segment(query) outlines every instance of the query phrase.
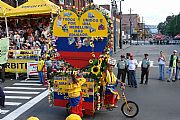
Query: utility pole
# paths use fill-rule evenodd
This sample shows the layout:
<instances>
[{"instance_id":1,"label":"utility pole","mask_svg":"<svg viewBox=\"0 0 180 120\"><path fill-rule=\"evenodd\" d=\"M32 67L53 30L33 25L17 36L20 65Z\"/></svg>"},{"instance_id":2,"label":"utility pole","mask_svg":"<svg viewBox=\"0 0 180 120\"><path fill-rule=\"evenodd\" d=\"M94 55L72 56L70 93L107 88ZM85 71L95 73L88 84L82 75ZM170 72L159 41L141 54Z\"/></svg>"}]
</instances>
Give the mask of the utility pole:
<instances>
[{"instance_id":1,"label":"utility pole","mask_svg":"<svg viewBox=\"0 0 180 120\"><path fill-rule=\"evenodd\" d=\"M131 17L131 13L132 11L130 7L130 20L129 18L130 24L130 45L132 45L132 24Z\"/></svg>"},{"instance_id":2,"label":"utility pole","mask_svg":"<svg viewBox=\"0 0 180 120\"><path fill-rule=\"evenodd\" d=\"M144 46L145 44L145 28L144 17L142 17L142 38L144 41Z\"/></svg>"},{"instance_id":3,"label":"utility pole","mask_svg":"<svg viewBox=\"0 0 180 120\"><path fill-rule=\"evenodd\" d=\"M117 30L116 26L117 28L116 23L116 17L117 7L116 0L113 0L111 1L112 5L112 12L114 20L113 24L114 22L114 53L116 53L116 43L117 39L116 41L117 37L117 35L116 28Z\"/></svg>"},{"instance_id":4,"label":"utility pole","mask_svg":"<svg viewBox=\"0 0 180 120\"><path fill-rule=\"evenodd\" d=\"M121 0L120 0L120 21L119 26L120 24L119 28L120 26L119 30L120 28L119 41L119 47L121 50L123 45L122 34L122 13L121 4ZM125 0L122 0L123 1Z\"/></svg>"}]
</instances>

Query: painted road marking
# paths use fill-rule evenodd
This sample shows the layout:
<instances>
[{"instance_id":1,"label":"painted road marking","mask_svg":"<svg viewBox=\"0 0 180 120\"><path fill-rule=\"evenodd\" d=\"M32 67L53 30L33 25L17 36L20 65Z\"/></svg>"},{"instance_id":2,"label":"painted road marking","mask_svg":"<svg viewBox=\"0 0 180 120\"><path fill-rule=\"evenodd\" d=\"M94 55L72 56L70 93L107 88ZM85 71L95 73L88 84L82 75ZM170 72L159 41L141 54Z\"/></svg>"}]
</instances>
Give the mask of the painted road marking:
<instances>
[{"instance_id":1,"label":"painted road marking","mask_svg":"<svg viewBox=\"0 0 180 120\"><path fill-rule=\"evenodd\" d=\"M23 90L21 89L28 90L45 90L47 88L38 88L26 87L6 87L3 89L19 89Z\"/></svg>"},{"instance_id":2,"label":"painted road marking","mask_svg":"<svg viewBox=\"0 0 180 120\"><path fill-rule=\"evenodd\" d=\"M28 92L16 91L4 91L4 93L10 93L23 94L39 94L41 92Z\"/></svg>"},{"instance_id":3,"label":"painted road marking","mask_svg":"<svg viewBox=\"0 0 180 120\"><path fill-rule=\"evenodd\" d=\"M39 81L31 80L23 80L19 82L24 82L29 83L27 82L35 83L39 83Z\"/></svg>"},{"instance_id":4,"label":"painted road marking","mask_svg":"<svg viewBox=\"0 0 180 120\"><path fill-rule=\"evenodd\" d=\"M6 99L29 99L33 97L27 96L5 96Z\"/></svg>"},{"instance_id":5,"label":"painted road marking","mask_svg":"<svg viewBox=\"0 0 180 120\"><path fill-rule=\"evenodd\" d=\"M13 106L17 106L21 104L22 103L16 102L5 102L5 105L9 106L7 105Z\"/></svg>"},{"instance_id":6,"label":"painted road marking","mask_svg":"<svg viewBox=\"0 0 180 120\"><path fill-rule=\"evenodd\" d=\"M43 84L37 84L25 83L15 83L12 85L18 85L31 86L41 86Z\"/></svg>"},{"instance_id":7,"label":"painted road marking","mask_svg":"<svg viewBox=\"0 0 180 120\"><path fill-rule=\"evenodd\" d=\"M39 102L43 99L48 95L48 90L45 91L36 97L31 100L25 104L21 106L12 112L7 115L7 116L2 119L3 120L13 120L20 116L22 114L29 109Z\"/></svg>"},{"instance_id":8,"label":"painted road marking","mask_svg":"<svg viewBox=\"0 0 180 120\"><path fill-rule=\"evenodd\" d=\"M5 114L10 111L8 110L4 110L0 109L0 114Z\"/></svg>"}]
</instances>

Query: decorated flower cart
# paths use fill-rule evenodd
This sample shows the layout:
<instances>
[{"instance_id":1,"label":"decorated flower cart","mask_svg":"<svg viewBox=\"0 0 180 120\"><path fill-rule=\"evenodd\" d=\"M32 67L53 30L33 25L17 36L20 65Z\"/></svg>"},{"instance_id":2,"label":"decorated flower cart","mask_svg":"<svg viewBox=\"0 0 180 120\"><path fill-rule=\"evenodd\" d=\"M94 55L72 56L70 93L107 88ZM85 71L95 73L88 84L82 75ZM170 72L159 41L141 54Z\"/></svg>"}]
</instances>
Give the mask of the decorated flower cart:
<instances>
[{"instance_id":1,"label":"decorated flower cart","mask_svg":"<svg viewBox=\"0 0 180 120\"><path fill-rule=\"evenodd\" d=\"M113 28L112 21L107 13L103 13L96 5L91 5L86 8L83 8L82 11L78 11L75 9L69 10L61 9L57 17L55 18L53 26L53 34L57 37L56 44L57 53L56 60L54 60L53 65L52 73L53 79L50 81L49 88L50 91L49 98L50 105L63 107L67 108L67 112L69 112L69 98L67 92L67 82L72 72L87 79L86 82L82 87L83 105L84 114L93 115L95 111L105 108L109 110L114 110L106 104L105 95L104 97L106 86L104 72L106 70L108 62L116 62L110 57L110 53L113 48ZM137 104L131 101L126 101L124 93L124 84L120 82L119 86L120 85L123 91L121 96L125 102L122 109L123 113L128 117L132 117L136 116L139 110Z\"/></svg>"}]
</instances>

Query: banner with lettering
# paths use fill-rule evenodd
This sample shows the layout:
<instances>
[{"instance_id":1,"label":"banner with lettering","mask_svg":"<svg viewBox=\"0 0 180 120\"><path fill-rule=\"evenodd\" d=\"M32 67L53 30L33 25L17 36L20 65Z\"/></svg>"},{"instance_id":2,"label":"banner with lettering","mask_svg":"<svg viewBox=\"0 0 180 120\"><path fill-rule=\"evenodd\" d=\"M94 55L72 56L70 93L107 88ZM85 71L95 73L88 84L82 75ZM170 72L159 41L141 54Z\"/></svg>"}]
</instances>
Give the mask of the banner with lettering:
<instances>
[{"instance_id":1,"label":"banner with lettering","mask_svg":"<svg viewBox=\"0 0 180 120\"><path fill-rule=\"evenodd\" d=\"M90 10L86 12L85 12L79 19L75 13L69 10L67 10L65 11L60 13L56 19L55 20L53 28L53 32L55 36L60 37L107 37L108 33L108 26L107 22L105 18L102 14L101 12L94 10Z\"/></svg>"},{"instance_id":2,"label":"banner with lettering","mask_svg":"<svg viewBox=\"0 0 180 120\"><path fill-rule=\"evenodd\" d=\"M27 63L30 62L34 61L35 60L25 59L8 59L7 63L5 65L5 72L16 73L16 72L21 73L27 73Z\"/></svg>"},{"instance_id":3,"label":"banner with lettering","mask_svg":"<svg viewBox=\"0 0 180 120\"><path fill-rule=\"evenodd\" d=\"M97 59L102 53L103 52L108 41L108 24L106 19L101 12L100 12L96 10L89 10L83 14L81 15L83 16L79 17L73 12L69 10L65 10L58 15L54 22L53 29L53 34L58 38L56 42L57 50L61 56L66 62L70 63L73 67L78 68L82 68L88 66L89 62L89 59L93 58L92 57L92 53L94 54Z\"/></svg>"},{"instance_id":4,"label":"banner with lettering","mask_svg":"<svg viewBox=\"0 0 180 120\"><path fill-rule=\"evenodd\" d=\"M0 41L0 64L3 64L7 62L8 58L9 42L9 39L7 38L1 38Z\"/></svg>"}]
</instances>

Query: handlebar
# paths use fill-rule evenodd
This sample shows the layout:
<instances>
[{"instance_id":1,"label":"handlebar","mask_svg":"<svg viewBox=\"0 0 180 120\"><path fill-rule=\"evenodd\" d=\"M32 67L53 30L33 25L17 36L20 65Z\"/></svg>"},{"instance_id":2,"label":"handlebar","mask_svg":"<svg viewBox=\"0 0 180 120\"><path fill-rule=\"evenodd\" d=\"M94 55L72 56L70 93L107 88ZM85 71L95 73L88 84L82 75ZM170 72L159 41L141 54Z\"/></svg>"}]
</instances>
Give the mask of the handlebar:
<instances>
[{"instance_id":1,"label":"handlebar","mask_svg":"<svg viewBox=\"0 0 180 120\"><path fill-rule=\"evenodd\" d=\"M123 94L125 91L125 89L126 83L124 83L120 81L119 84L120 82L119 86L120 84L120 89L121 87Z\"/></svg>"}]
</instances>

